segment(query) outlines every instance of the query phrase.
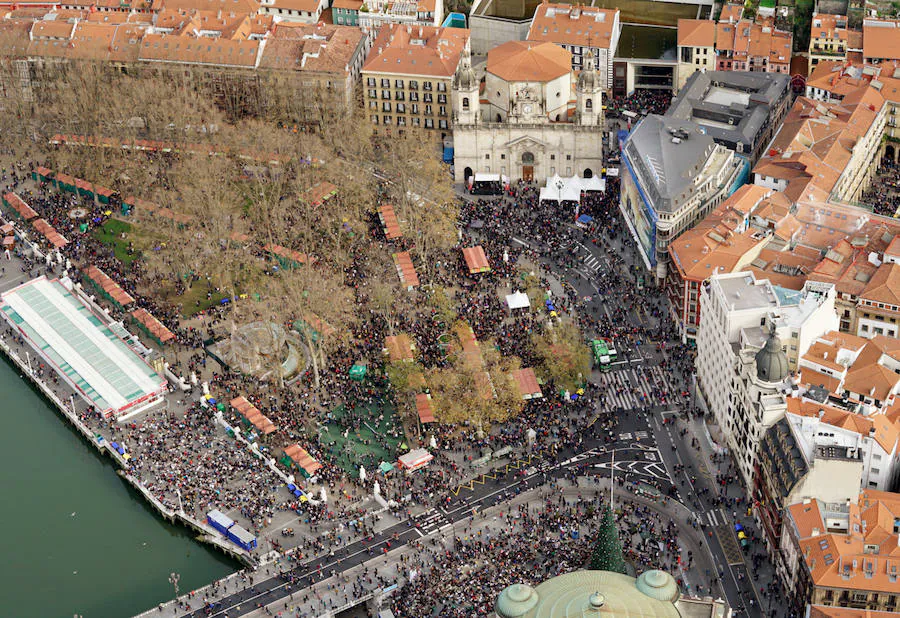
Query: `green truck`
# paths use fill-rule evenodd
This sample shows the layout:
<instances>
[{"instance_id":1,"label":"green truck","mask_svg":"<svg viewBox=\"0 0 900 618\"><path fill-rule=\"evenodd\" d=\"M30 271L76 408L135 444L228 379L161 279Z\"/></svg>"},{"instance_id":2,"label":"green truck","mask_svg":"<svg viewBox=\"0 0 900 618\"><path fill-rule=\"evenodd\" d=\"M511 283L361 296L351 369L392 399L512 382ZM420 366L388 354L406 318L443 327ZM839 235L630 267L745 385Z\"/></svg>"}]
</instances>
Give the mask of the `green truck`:
<instances>
[{"instance_id":1,"label":"green truck","mask_svg":"<svg viewBox=\"0 0 900 618\"><path fill-rule=\"evenodd\" d=\"M590 345L594 359L594 363L601 371L606 372L610 370L612 364L617 360L617 353L612 342L601 338L591 340Z\"/></svg>"}]
</instances>

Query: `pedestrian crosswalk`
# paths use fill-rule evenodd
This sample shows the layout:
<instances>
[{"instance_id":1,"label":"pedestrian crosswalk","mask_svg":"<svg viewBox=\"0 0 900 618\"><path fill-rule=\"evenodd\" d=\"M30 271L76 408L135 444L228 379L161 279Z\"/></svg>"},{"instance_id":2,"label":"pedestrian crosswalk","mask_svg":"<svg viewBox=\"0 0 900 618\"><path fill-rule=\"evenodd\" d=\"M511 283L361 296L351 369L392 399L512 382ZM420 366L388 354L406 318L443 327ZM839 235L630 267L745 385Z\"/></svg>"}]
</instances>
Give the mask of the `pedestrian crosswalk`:
<instances>
[{"instance_id":1,"label":"pedestrian crosswalk","mask_svg":"<svg viewBox=\"0 0 900 618\"><path fill-rule=\"evenodd\" d=\"M431 508L416 517L416 524L417 528L423 535L427 535L439 529L449 522L442 512L435 508Z\"/></svg>"},{"instance_id":2,"label":"pedestrian crosswalk","mask_svg":"<svg viewBox=\"0 0 900 618\"><path fill-rule=\"evenodd\" d=\"M678 390L664 370L657 366L638 365L640 366L626 366L622 369L600 374L598 381L601 394L606 397L606 406L627 409L632 409L645 406L672 405L679 405L680 401ZM663 400L663 392L667 393Z\"/></svg>"}]
</instances>

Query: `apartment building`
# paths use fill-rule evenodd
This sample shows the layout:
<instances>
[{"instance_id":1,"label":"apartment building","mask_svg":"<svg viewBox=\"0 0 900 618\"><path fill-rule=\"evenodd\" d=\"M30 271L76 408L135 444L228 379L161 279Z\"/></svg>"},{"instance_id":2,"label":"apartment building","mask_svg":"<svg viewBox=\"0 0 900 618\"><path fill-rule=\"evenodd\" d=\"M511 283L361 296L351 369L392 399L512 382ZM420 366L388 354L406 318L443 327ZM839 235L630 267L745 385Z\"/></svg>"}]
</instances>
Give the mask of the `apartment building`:
<instances>
[{"instance_id":1,"label":"apartment building","mask_svg":"<svg viewBox=\"0 0 900 618\"><path fill-rule=\"evenodd\" d=\"M867 616L874 616L878 612L897 612L900 601L900 536L900 494L865 489L852 502L839 504L808 500L790 506L786 511L777 568L788 590L788 599L796 610L808 603L821 608L825 615L847 616L846 612L834 615L832 608L865 611Z\"/></svg>"},{"instance_id":2,"label":"apartment building","mask_svg":"<svg viewBox=\"0 0 900 618\"><path fill-rule=\"evenodd\" d=\"M862 88L873 88L879 92L887 104L887 115L883 135L889 139L883 144L882 153L896 162L898 153L897 142L900 142L900 61L886 60L877 64L865 64L861 62L848 63L835 61L822 61L810 75L807 81L806 96L812 99L830 103L840 103L849 95Z\"/></svg>"},{"instance_id":3,"label":"apartment building","mask_svg":"<svg viewBox=\"0 0 900 618\"><path fill-rule=\"evenodd\" d=\"M29 18L5 20L0 27L0 55L20 64L19 80L3 86L24 91L26 96L39 101L44 88L52 88L56 73L46 69L81 62L101 62L129 74L156 72L170 74L220 103L230 114L275 114L301 122L317 123L324 108L342 114L350 111L363 60L368 50L367 41L357 29L323 24L307 25L294 22L277 22L273 16L256 14L257 5L250 6L247 13L191 7L223 4L214 2L168 3L155 13L83 12L46 9L29 13Z\"/></svg>"},{"instance_id":4,"label":"apartment building","mask_svg":"<svg viewBox=\"0 0 900 618\"><path fill-rule=\"evenodd\" d=\"M839 15L814 12L812 18L810 29L810 41L808 50L810 67L815 67L819 62L827 60L835 60L842 61L846 60L849 47L850 32L848 28L848 19L846 15Z\"/></svg>"},{"instance_id":5,"label":"apartment building","mask_svg":"<svg viewBox=\"0 0 900 618\"><path fill-rule=\"evenodd\" d=\"M542 2L535 11L527 37L528 41L553 43L561 46L571 53L572 71L580 71L585 65L588 52L592 55L604 91L611 89L613 74L613 60L618 44L621 28L618 9L604 9L580 5L559 4Z\"/></svg>"},{"instance_id":6,"label":"apartment building","mask_svg":"<svg viewBox=\"0 0 900 618\"><path fill-rule=\"evenodd\" d=\"M679 19L677 27L678 32L677 37L678 51L677 90L680 91L684 84L694 72L716 71L717 59L715 47L716 37L716 24L713 20L693 19Z\"/></svg>"},{"instance_id":7,"label":"apartment building","mask_svg":"<svg viewBox=\"0 0 900 618\"><path fill-rule=\"evenodd\" d=\"M874 88L859 88L848 93L840 104L826 103L803 97L797 99L768 148L768 152L760 159L753 170L755 183L784 192L794 201L803 200L830 202L856 201L867 186L877 166L888 108L883 96Z\"/></svg>"},{"instance_id":8,"label":"apartment building","mask_svg":"<svg viewBox=\"0 0 900 618\"><path fill-rule=\"evenodd\" d=\"M775 286L768 280L758 280L750 271L712 276L701 288L701 311L704 317L698 328L696 370L698 387L725 437L728 446L734 454L740 471L748 486L753 486L759 443L766 429L782 418L787 408L782 394L789 392L792 384L791 373L797 370L799 360L815 338L837 327L837 319L834 309L834 286L808 282L800 293Z\"/></svg>"},{"instance_id":9,"label":"apartment building","mask_svg":"<svg viewBox=\"0 0 900 618\"><path fill-rule=\"evenodd\" d=\"M463 53L468 44L469 30L423 26L407 26L392 24L381 29L362 71L365 112L377 131L387 133L393 130L424 129L449 133L452 119L451 83Z\"/></svg>"}]
</instances>

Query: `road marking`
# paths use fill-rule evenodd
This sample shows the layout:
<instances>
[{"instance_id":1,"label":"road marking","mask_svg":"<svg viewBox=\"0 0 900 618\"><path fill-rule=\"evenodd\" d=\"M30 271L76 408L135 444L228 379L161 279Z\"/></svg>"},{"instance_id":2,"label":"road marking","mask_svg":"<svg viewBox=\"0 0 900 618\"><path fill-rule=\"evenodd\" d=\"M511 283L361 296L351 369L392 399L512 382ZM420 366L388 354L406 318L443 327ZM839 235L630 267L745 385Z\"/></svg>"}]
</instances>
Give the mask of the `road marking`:
<instances>
[{"instance_id":1,"label":"road marking","mask_svg":"<svg viewBox=\"0 0 900 618\"><path fill-rule=\"evenodd\" d=\"M619 439L620 441L631 440L633 436L632 433L620 433L619 435Z\"/></svg>"},{"instance_id":2,"label":"road marking","mask_svg":"<svg viewBox=\"0 0 900 618\"><path fill-rule=\"evenodd\" d=\"M424 537L425 535L425 534L421 532L422 531L417 528L413 528L419 535L420 537Z\"/></svg>"},{"instance_id":3,"label":"road marking","mask_svg":"<svg viewBox=\"0 0 900 618\"><path fill-rule=\"evenodd\" d=\"M639 439L645 439L649 438L649 433L645 431L636 431L635 433L635 437Z\"/></svg>"}]
</instances>

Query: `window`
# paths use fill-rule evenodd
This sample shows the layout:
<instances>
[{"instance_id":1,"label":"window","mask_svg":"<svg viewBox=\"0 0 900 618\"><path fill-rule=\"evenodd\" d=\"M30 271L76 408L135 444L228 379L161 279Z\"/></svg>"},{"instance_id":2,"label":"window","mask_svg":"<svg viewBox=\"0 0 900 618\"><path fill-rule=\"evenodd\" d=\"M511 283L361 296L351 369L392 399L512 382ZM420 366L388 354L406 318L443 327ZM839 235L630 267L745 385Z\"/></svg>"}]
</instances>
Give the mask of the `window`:
<instances>
[{"instance_id":1,"label":"window","mask_svg":"<svg viewBox=\"0 0 900 618\"><path fill-rule=\"evenodd\" d=\"M586 102L585 106L587 110L592 110L592 99L590 98L589 97L586 101Z\"/></svg>"},{"instance_id":2,"label":"window","mask_svg":"<svg viewBox=\"0 0 900 618\"><path fill-rule=\"evenodd\" d=\"M445 116L447 115L446 110L446 106L442 105L440 106L439 107L439 115L441 116Z\"/></svg>"},{"instance_id":3,"label":"window","mask_svg":"<svg viewBox=\"0 0 900 618\"><path fill-rule=\"evenodd\" d=\"M447 90L447 86L445 82L439 82L437 85L437 91L440 92L446 92Z\"/></svg>"},{"instance_id":4,"label":"window","mask_svg":"<svg viewBox=\"0 0 900 618\"><path fill-rule=\"evenodd\" d=\"M409 95L409 100L412 101L417 101L419 100L419 96L417 92L410 92Z\"/></svg>"},{"instance_id":5,"label":"window","mask_svg":"<svg viewBox=\"0 0 900 618\"><path fill-rule=\"evenodd\" d=\"M389 88L390 86L390 79L385 78L381 78L381 87L384 88Z\"/></svg>"},{"instance_id":6,"label":"window","mask_svg":"<svg viewBox=\"0 0 900 618\"><path fill-rule=\"evenodd\" d=\"M378 98L378 91L374 89L369 89L368 94L369 98L374 99Z\"/></svg>"},{"instance_id":7,"label":"window","mask_svg":"<svg viewBox=\"0 0 900 618\"><path fill-rule=\"evenodd\" d=\"M383 116L383 124L386 125L390 125L392 122L392 116Z\"/></svg>"},{"instance_id":8,"label":"window","mask_svg":"<svg viewBox=\"0 0 900 618\"><path fill-rule=\"evenodd\" d=\"M502 159L500 160L505 160L506 157L505 154L501 154L500 158Z\"/></svg>"},{"instance_id":9,"label":"window","mask_svg":"<svg viewBox=\"0 0 900 618\"><path fill-rule=\"evenodd\" d=\"M382 90L381 93L381 98L385 100L391 100L391 94L390 90Z\"/></svg>"},{"instance_id":10,"label":"window","mask_svg":"<svg viewBox=\"0 0 900 618\"><path fill-rule=\"evenodd\" d=\"M551 154L550 157L550 161L555 160L555 154Z\"/></svg>"},{"instance_id":11,"label":"window","mask_svg":"<svg viewBox=\"0 0 900 618\"><path fill-rule=\"evenodd\" d=\"M434 128L434 123L433 119L429 118L425 118L425 128L429 128L430 129Z\"/></svg>"},{"instance_id":12,"label":"window","mask_svg":"<svg viewBox=\"0 0 900 618\"><path fill-rule=\"evenodd\" d=\"M399 89L403 89L404 87L404 81L399 79L397 79L394 84L395 88Z\"/></svg>"},{"instance_id":13,"label":"window","mask_svg":"<svg viewBox=\"0 0 900 618\"><path fill-rule=\"evenodd\" d=\"M372 115L370 119L373 124L378 125L379 123L379 117L376 115Z\"/></svg>"},{"instance_id":14,"label":"window","mask_svg":"<svg viewBox=\"0 0 900 618\"><path fill-rule=\"evenodd\" d=\"M415 114L419 114L419 108L418 104L414 103L411 107L412 107L412 113Z\"/></svg>"},{"instance_id":15,"label":"window","mask_svg":"<svg viewBox=\"0 0 900 618\"><path fill-rule=\"evenodd\" d=\"M442 129L446 129L448 128L448 124L446 120L442 119L440 120L439 121L439 128Z\"/></svg>"},{"instance_id":16,"label":"window","mask_svg":"<svg viewBox=\"0 0 900 618\"><path fill-rule=\"evenodd\" d=\"M391 110L391 104L388 102L383 102L382 105L382 111L385 112L390 112Z\"/></svg>"},{"instance_id":17,"label":"window","mask_svg":"<svg viewBox=\"0 0 900 618\"><path fill-rule=\"evenodd\" d=\"M433 99L431 94L430 93L426 93L423 97L423 101L427 103L429 103L433 102Z\"/></svg>"},{"instance_id":18,"label":"window","mask_svg":"<svg viewBox=\"0 0 900 618\"><path fill-rule=\"evenodd\" d=\"M467 111L468 109L469 111L469 99L468 97L464 97L462 101L462 109Z\"/></svg>"},{"instance_id":19,"label":"window","mask_svg":"<svg viewBox=\"0 0 900 618\"><path fill-rule=\"evenodd\" d=\"M485 160L489 160L490 158L490 154L485 154Z\"/></svg>"},{"instance_id":20,"label":"window","mask_svg":"<svg viewBox=\"0 0 900 618\"><path fill-rule=\"evenodd\" d=\"M372 87L376 86L376 79L372 77L368 77L370 78L367 78L367 86Z\"/></svg>"},{"instance_id":21,"label":"window","mask_svg":"<svg viewBox=\"0 0 900 618\"><path fill-rule=\"evenodd\" d=\"M447 98L445 94L439 94L437 98L438 99L438 103L446 104L447 100Z\"/></svg>"},{"instance_id":22,"label":"window","mask_svg":"<svg viewBox=\"0 0 900 618\"><path fill-rule=\"evenodd\" d=\"M429 115L433 115L433 110L431 105L425 105L425 114Z\"/></svg>"},{"instance_id":23,"label":"window","mask_svg":"<svg viewBox=\"0 0 900 618\"><path fill-rule=\"evenodd\" d=\"M406 112L404 103L397 103L396 106L396 111L399 115L399 113L404 113Z\"/></svg>"},{"instance_id":24,"label":"window","mask_svg":"<svg viewBox=\"0 0 900 618\"><path fill-rule=\"evenodd\" d=\"M408 86L410 90L418 90L418 81L414 80L410 80L408 83Z\"/></svg>"},{"instance_id":25,"label":"window","mask_svg":"<svg viewBox=\"0 0 900 618\"><path fill-rule=\"evenodd\" d=\"M432 82L428 81L424 82L423 83L423 90L428 91L432 91L433 87L433 86Z\"/></svg>"},{"instance_id":26,"label":"window","mask_svg":"<svg viewBox=\"0 0 900 618\"><path fill-rule=\"evenodd\" d=\"M371 101L370 102L369 107L371 108L369 109L373 109L377 110L378 108L378 106L377 101L373 101L375 100Z\"/></svg>"},{"instance_id":27,"label":"window","mask_svg":"<svg viewBox=\"0 0 900 618\"><path fill-rule=\"evenodd\" d=\"M569 161L570 161L572 157L571 154L567 154L566 156L566 160Z\"/></svg>"}]
</instances>

